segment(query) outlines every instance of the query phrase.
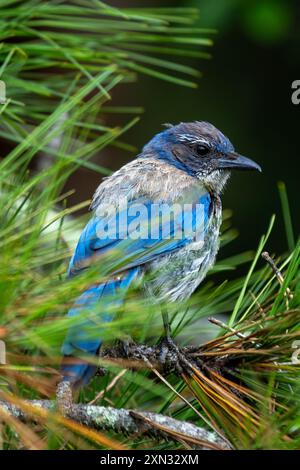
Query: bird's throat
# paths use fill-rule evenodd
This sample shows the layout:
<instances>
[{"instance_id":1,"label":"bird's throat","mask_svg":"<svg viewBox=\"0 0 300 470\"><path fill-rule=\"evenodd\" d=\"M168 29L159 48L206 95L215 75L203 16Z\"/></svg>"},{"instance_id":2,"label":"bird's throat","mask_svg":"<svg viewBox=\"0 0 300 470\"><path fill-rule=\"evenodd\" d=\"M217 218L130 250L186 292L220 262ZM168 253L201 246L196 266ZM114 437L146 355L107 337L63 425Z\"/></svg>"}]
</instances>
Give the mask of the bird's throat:
<instances>
[{"instance_id":1,"label":"bird's throat","mask_svg":"<svg viewBox=\"0 0 300 470\"><path fill-rule=\"evenodd\" d=\"M220 195L223 191L230 176L230 171L226 170L218 170L214 171L208 175L204 176L199 174L198 178L209 191L217 195Z\"/></svg>"}]
</instances>

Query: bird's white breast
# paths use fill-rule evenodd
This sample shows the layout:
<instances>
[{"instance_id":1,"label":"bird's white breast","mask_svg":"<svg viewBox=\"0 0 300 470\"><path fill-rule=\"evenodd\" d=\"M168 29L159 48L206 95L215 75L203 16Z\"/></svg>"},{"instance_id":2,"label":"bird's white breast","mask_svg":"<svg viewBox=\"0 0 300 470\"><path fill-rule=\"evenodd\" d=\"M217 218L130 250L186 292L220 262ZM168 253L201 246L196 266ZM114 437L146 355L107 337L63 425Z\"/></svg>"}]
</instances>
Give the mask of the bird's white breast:
<instances>
[{"instance_id":1,"label":"bird's white breast","mask_svg":"<svg viewBox=\"0 0 300 470\"><path fill-rule=\"evenodd\" d=\"M151 263L149 269L154 272L154 276L149 283L148 288L160 299L175 301L182 300L189 298L204 278L207 272L213 266L219 247L219 234L222 217L221 216L221 203L219 198L215 198L212 202L211 214L207 228L205 232L204 241L196 241L192 242L186 246Z\"/></svg>"}]
</instances>

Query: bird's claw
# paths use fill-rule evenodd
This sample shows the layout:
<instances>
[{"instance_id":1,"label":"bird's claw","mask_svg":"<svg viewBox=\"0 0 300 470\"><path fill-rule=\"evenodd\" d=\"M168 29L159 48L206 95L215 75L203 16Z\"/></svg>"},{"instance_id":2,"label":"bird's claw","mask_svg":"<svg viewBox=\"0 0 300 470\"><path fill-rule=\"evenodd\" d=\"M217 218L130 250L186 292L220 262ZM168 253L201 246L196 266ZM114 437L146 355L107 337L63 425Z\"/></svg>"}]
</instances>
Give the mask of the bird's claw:
<instances>
[{"instance_id":1,"label":"bird's claw","mask_svg":"<svg viewBox=\"0 0 300 470\"><path fill-rule=\"evenodd\" d=\"M166 370L171 369L175 367L180 374L182 370L180 363L181 363L182 354L180 350L176 344L171 336L168 335L161 340L159 347L159 358L160 362Z\"/></svg>"},{"instance_id":2,"label":"bird's claw","mask_svg":"<svg viewBox=\"0 0 300 470\"><path fill-rule=\"evenodd\" d=\"M136 344L131 337L128 336L128 337L118 340L118 345L121 351L123 356L127 358L130 357L130 353L132 349L133 346L136 346Z\"/></svg>"}]
</instances>

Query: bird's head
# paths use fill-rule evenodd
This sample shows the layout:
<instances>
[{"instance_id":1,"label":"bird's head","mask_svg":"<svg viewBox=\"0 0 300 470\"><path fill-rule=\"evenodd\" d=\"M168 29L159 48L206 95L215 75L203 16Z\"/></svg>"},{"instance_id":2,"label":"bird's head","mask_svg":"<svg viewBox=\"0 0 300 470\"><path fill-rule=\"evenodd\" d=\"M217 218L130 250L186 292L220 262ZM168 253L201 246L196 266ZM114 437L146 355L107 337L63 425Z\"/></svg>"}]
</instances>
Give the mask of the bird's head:
<instances>
[{"instance_id":1,"label":"bird's head","mask_svg":"<svg viewBox=\"0 0 300 470\"><path fill-rule=\"evenodd\" d=\"M220 192L228 179L231 170L239 169L242 170L256 170L261 171L260 166L252 160L237 153L232 144L226 136L210 123L197 121L190 123L181 123L177 125L168 125L166 130L158 134L143 148L143 155L154 155L158 158L166 161L172 165L201 180L205 185L210 186L215 192Z\"/></svg>"}]
</instances>

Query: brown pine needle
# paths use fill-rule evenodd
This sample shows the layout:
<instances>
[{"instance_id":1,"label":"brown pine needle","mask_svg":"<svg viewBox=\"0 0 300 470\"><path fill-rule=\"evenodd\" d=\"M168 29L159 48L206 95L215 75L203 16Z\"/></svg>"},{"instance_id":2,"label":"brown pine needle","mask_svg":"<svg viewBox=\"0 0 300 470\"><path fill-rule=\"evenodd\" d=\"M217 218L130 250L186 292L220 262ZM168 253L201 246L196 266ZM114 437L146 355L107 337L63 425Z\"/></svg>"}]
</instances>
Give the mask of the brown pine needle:
<instances>
[{"instance_id":1,"label":"brown pine needle","mask_svg":"<svg viewBox=\"0 0 300 470\"><path fill-rule=\"evenodd\" d=\"M161 381L167 385L176 395L201 418L204 422L218 434L223 440L224 438L223 434L218 430L218 429L214 427L212 423L208 420L182 395L167 381L151 363L145 356L144 360L149 367L157 377L159 377Z\"/></svg>"},{"instance_id":2,"label":"brown pine needle","mask_svg":"<svg viewBox=\"0 0 300 470\"><path fill-rule=\"evenodd\" d=\"M116 384L124 375L127 371L127 369L124 369L119 372L105 389L100 391L93 400L90 401L89 404L92 405L94 404L100 399L104 396L104 394L111 390Z\"/></svg>"}]
</instances>

